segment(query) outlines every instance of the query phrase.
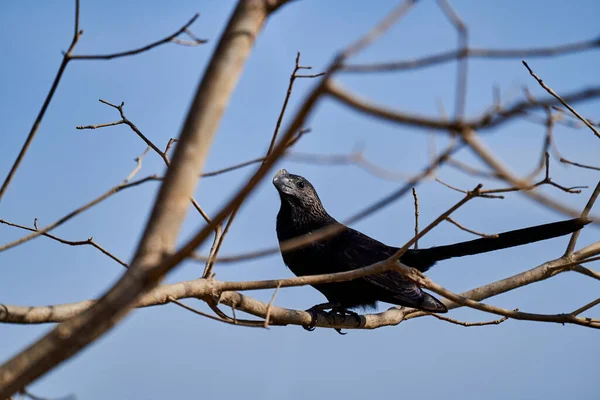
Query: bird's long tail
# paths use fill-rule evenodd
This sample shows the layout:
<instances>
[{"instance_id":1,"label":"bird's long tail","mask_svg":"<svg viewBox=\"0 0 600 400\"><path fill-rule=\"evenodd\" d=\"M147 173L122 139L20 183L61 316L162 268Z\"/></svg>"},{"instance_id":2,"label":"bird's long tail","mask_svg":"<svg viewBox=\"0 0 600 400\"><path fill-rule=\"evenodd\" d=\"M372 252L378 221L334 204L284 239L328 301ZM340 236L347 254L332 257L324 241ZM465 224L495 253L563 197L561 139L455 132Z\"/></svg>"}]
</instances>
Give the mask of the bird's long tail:
<instances>
[{"instance_id":1,"label":"bird's long tail","mask_svg":"<svg viewBox=\"0 0 600 400\"><path fill-rule=\"evenodd\" d=\"M416 250L414 254L409 255L406 260L409 265L415 263L414 267L422 270L426 270L438 261L456 257L478 254L522 245L570 234L580 229L591 221L581 218L577 218L568 220L500 233L497 237L484 238L448 245ZM401 261L406 261L403 256Z\"/></svg>"}]
</instances>

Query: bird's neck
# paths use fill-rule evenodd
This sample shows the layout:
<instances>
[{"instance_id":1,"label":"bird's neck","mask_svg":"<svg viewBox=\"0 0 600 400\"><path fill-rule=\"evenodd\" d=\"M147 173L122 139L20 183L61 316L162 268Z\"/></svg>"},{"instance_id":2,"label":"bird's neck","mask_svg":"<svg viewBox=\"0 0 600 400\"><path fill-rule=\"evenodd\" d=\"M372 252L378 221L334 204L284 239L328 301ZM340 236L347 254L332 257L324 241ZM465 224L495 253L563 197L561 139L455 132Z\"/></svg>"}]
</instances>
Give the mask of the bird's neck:
<instances>
[{"instance_id":1,"label":"bird's neck","mask_svg":"<svg viewBox=\"0 0 600 400\"><path fill-rule=\"evenodd\" d=\"M307 210L307 209L292 206L286 202L282 202L277 218L277 232L279 241L290 239L317 230L333 223L338 222L333 218L321 207L315 207Z\"/></svg>"}]
</instances>

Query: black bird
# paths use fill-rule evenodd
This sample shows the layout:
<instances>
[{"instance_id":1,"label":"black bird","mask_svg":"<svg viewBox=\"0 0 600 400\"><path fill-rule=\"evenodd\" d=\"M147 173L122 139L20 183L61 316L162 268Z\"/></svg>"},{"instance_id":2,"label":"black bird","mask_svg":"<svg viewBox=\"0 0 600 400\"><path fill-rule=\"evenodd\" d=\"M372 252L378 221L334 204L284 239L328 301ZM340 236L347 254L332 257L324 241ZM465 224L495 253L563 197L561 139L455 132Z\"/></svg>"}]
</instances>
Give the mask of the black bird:
<instances>
[{"instance_id":1,"label":"black bird","mask_svg":"<svg viewBox=\"0 0 600 400\"><path fill-rule=\"evenodd\" d=\"M298 249L282 252L284 262L296 276L303 276L350 271L387 259L400 249L388 246L338 222L325 210L313 185L304 177L290 174L283 168L276 173L273 183L280 195L281 204L276 223L277 234L280 245L285 241L335 224L341 226L341 232L332 237L315 241L304 247ZM309 310L313 316L313 324L305 329L313 330L317 311L329 309L334 313L357 316L356 312L348 311L353 308L369 309L375 307L378 301L439 313L447 312L446 306L396 271L389 271L344 282L312 285L327 298L328 302L314 306ZM401 256L399 261L424 273L440 260L488 252L561 236L577 231L591 221L578 218L569 220L501 233L497 238L484 238L448 245L408 251Z\"/></svg>"}]
</instances>

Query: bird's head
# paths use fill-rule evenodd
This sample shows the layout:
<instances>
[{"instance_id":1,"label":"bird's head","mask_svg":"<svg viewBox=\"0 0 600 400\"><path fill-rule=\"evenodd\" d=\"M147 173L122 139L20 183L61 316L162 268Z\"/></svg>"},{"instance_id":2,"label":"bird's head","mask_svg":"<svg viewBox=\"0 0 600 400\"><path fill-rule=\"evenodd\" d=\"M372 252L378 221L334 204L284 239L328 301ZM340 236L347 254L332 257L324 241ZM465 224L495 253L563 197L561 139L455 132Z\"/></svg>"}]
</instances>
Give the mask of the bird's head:
<instances>
[{"instance_id":1,"label":"bird's head","mask_svg":"<svg viewBox=\"0 0 600 400\"><path fill-rule=\"evenodd\" d=\"M273 179L273 183L281 198L282 206L290 206L291 208L300 209L309 212L320 214L326 214L318 195L312 184L305 178L301 176L288 173L286 169L280 169L275 175Z\"/></svg>"}]
</instances>

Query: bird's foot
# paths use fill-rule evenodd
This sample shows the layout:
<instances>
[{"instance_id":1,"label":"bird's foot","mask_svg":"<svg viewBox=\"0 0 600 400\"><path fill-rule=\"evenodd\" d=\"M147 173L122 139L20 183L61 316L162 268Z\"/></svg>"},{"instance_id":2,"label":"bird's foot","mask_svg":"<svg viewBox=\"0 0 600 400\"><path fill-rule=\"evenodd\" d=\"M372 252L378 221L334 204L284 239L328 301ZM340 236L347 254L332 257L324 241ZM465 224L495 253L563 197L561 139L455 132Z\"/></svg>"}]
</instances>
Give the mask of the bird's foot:
<instances>
[{"instance_id":1,"label":"bird's foot","mask_svg":"<svg viewBox=\"0 0 600 400\"><path fill-rule=\"evenodd\" d=\"M355 318L360 322L360 315L357 313L340 306L336 306L338 307L333 307L329 313L329 314L335 316L340 316L344 318L344 321L346 316L351 316ZM346 332L342 332L341 328L333 328L341 335L345 335L348 333Z\"/></svg>"},{"instance_id":2,"label":"bird's foot","mask_svg":"<svg viewBox=\"0 0 600 400\"><path fill-rule=\"evenodd\" d=\"M312 331L315 329L318 317L318 312L328 309L332 309L339 308L339 303L334 303L329 302L327 303L318 304L306 310L311 316L311 322L307 325L302 325L303 328L308 331Z\"/></svg>"},{"instance_id":3,"label":"bird's foot","mask_svg":"<svg viewBox=\"0 0 600 400\"><path fill-rule=\"evenodd\" d=\"M314 331L316 326L317 319L317 315L318 311L313 307L310 308L305 311L308 312L311 316L311 322L307 325L302 325L303 328L308 331Z\"/></svg>"}]
</instances>

